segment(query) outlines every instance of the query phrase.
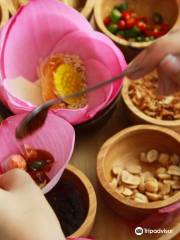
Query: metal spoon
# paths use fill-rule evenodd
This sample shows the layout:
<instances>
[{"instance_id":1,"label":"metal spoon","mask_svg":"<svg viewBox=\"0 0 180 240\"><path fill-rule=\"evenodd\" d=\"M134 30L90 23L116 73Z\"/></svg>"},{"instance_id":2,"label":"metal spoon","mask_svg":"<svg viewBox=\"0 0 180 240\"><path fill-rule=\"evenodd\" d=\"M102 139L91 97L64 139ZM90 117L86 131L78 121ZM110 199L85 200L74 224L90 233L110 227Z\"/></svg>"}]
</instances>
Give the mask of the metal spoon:
<instances>
[{"instance_id":1,"label":"metal spoon","mask_svg":"<svg viewBox=\"0 0 180 240\"><path fill-rule=\"evenodd\" d=\"M15 134L17 139L22 139L32 134L37 130L42 127L45 122L48 112L49 108L65 100L76 97L79 97L83 95L87 94L105 86L114 82L120 79L129 74L135 73L136 72L140 70L140 68L132 68L134 69L129 68L124 71L118 75L108 80L104 81L101 82L91 87L86 89L79 92L74 93L70 95L68 95L64 97L59 97L55 99L53 99L39 106L34 110L28 114L27 115L20 123L18 127L16 128L16 132Z\"/></svg>"}]
</instances>

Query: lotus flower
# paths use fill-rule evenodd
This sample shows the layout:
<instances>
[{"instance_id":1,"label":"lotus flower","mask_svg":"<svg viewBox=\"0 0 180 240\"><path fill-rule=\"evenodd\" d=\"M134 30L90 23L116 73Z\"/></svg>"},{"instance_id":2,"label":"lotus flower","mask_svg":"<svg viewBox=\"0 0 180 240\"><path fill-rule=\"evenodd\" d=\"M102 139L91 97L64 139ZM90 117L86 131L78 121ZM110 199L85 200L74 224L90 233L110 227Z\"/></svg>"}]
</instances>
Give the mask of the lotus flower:
<instances>
[{"instance_id":1,"label":"lotus flower","mask_svg":"<svg viewBox=\"0 0 180 240\"><path fill-rule=\"evenodd\" d=\"M73 151L75 138L75 134L72 126L68 122L53 114L49 112L45 125L34 135L20 142L16 140L15 135L15 128L20 122L24 116L24 114L13 116L3 121L0 127L0 138L1 146L0 157L0 161L2 161L8 157L13 154L23 154L23 146L27 145L35 149L41 149L47 151L52 154L55 160L51 170L48 173L48 177L50 178L50 182L43 188L43 192L46 193L50 191L56 184L59 180L70 158Z\"/></svg>"},{"instance_id":2,"label":"lotus flower","mask_svg":"<svg viewBox=\"0 0 180 240\"><path fill-rule=\"evenodd\" d=\"M39 64L53 54L74 54L80 57L85 67L86 85L89 87L99 82L115 76L125 69L126 63L122 54L118 48L105 36L93 30L89 23L75 10L55 0L32 0L25 6L21 7L15 16L10 20L1 33L1 50L0 55L1 83L1 98L15 114L26 113L34 109L39 103L36 99L35 95L39 93L34 84L38 79L37 68ZM77 109L69 109L65 108L53 109L51 111L67 120L70 123L74 125L90 120L99 112L107 107L117 96L120 90L122 83L121 79L115 83L98 90L87 97L87 105ZM18 77L22 77L29 81L24 87L23 83L16 81Z\"/></svg>"}]
</instances>

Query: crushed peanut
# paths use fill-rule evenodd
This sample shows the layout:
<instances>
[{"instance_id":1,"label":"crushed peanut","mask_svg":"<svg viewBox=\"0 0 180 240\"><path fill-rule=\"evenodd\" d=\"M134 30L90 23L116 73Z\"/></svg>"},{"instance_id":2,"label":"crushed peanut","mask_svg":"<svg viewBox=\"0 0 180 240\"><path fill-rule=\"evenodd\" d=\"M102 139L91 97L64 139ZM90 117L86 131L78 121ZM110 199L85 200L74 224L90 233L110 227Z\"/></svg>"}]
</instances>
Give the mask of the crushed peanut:
<instances>
[{"instance_id":1,"label":"crushed peanut","mask_svg":"<svg viewBox=\"0 0 180 240\"><path fill-rule=\"evenodd\" d=\"M156 73L153 73L148 75L143 78L129 82L128 94L133 104L142 112L150 117L161 120L169 120L167 121L175 120L179 120L180 118L180 92L175 93L174 95L168 96L160 96L158 92L158 77Z\"/></svg>"},{"instance_id":2,"label":"crushed peanut","mask_svg":"<svg viewBox=\"0 0 180 240\"><path fill-rule=\"evenodd\" d=\"M122 166L118 165L113 166L111 171L112 175L110 186L119 194L127 198L135 201L139 203L145 203L164 200L176 194L180 189L180 175L179 156L176 154L159 153L155 148L146 152L141 152L139 156L139 164L128 164L123 168ZM148 164L156 162L159 166L154 173L147 171L143 171L141 164L140 166L141 161L144 164Z\"/></svg>"}]
</instances>

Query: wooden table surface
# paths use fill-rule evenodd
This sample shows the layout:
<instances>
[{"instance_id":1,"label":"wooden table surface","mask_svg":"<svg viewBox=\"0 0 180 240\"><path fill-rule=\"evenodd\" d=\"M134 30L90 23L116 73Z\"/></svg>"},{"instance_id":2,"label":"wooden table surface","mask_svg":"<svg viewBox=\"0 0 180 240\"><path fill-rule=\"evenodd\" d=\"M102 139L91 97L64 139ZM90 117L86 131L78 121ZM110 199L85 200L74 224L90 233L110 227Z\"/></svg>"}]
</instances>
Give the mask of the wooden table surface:
<instances>
[{"instance_id":1,"label":"wooden table surface","mask_svg":"<svg viewBox=\"0 0 180 240\"><path fill-rule=\"evenodd\" d=\"M98 209L97 216L94 228L91 235L98 240L132 240L141 239L145 240L150 239L158 239L158 237L154 234L151 238L150 235L146 235L139 237L134 234L134 229L131 231L126 221L115 213L104 203L103 198L100 191L99 184L97 180L96 169L96 162L97 154L102 144L110 137L122 129L128 126L126 118L123 109L122 104L119 104L108 122L101 129L97 129L93 131L85 131L77 135L76 142L75 150L70 163L77 167L85 173L88 177L92 183L95 189L97 195L98 201ZM179 239L176 237L177 240Z\"/></svg>"}]
</instances>

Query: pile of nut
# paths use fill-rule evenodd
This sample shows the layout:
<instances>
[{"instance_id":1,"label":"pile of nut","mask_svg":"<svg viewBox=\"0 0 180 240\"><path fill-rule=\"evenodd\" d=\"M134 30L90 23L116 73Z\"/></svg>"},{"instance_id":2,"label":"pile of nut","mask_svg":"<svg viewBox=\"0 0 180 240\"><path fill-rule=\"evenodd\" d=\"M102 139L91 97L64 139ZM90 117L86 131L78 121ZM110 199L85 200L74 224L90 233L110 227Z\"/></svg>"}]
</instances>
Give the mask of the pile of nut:
<instances>
[{"instance_id":1,"label":"pile of nut","mask_svg":"<svg viewBox=\"0 0 180 240\"><path fill-rule=\"evenodd\" d=\"M117 164L113 166L112 171L112 178L109 184L116 192L125 197L133 200L140 203L146 203L155 201L164 200L172 196L177 193L180 189L180 157L176 154L159 153L157 150L153 149L146 152L141 152L139 158L140 162L147 164L158 163L159 167L156 169L155 173L148 171L143 171L141 164L134 164L128 163L125 168Z\"/></svg>"},{"instance_id":2,"label":"pile of nut","mask_svg":"<svg viewBox=\"0 0 180 240\"><path fill-rule=\"evenodd\" d=\"M150 117L161 120L179 120L180 118L180 92L175 93L174 95L168 96L159 96L158 91L158 79L157 74L153 73L153 74L145 76L144 78L132 81L130 81L130 83L128 91L129 96L132 101L132 102L137 108Z\"/></svg>"}]
</instances>

